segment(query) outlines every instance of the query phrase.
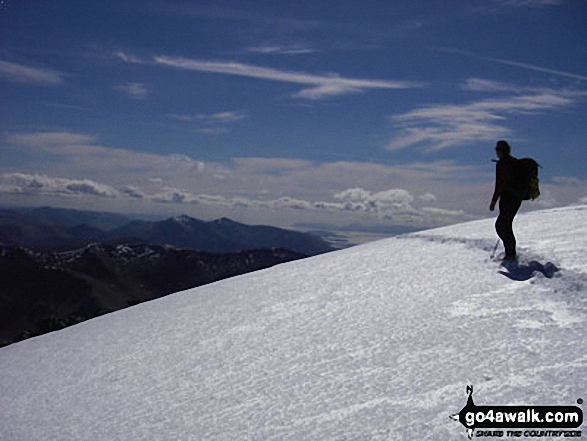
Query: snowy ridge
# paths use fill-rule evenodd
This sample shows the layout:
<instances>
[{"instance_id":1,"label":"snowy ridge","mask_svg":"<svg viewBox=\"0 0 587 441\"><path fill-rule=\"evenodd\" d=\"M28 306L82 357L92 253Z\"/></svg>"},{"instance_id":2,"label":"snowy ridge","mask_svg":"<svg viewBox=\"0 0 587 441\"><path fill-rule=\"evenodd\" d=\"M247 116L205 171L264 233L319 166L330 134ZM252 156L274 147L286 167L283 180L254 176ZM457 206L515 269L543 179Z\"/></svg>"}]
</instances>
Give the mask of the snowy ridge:
<instances>
[{"instance_id":1,"label":"snowy ridge","mask_svg":"<svg viewBox=\"0 0 587 441\"><path fill-rule=\"evenodd\" d=\"M447 417L466 403L465 384L475 384L477 404L573 405L587 394L587 355L584 350L587 314L587 206L520 214L515 224L523 266L535 261L542 265L553 264L557 269L548 277L535 270L525 281L507 277L519 268L503 268L489 257L496 240L492 218L384 240L290 263L175 294L0 350L0 440L105 440L313 440L466 439L464 428Z\"/></svg>"}]
</instances>

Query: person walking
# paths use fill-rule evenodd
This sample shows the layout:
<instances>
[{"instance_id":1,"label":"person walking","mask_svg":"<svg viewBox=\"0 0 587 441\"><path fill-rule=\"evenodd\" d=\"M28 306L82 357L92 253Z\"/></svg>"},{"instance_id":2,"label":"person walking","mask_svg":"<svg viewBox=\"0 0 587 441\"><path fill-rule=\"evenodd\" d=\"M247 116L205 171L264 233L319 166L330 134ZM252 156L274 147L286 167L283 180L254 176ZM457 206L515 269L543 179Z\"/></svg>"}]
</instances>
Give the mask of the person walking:
<instances>
[{"instance_id":1,"label":"person walking","mask_svg":"<svg viewBox=\"0 0 587 441\"><path fill-rule=\"evenodd\" d=\"M497 203L499 200L499 214L495 224L495 228L498 235L502 241L505 249L504 261L512 261L517 258L516 249L516 239L513 230L513 220L521 205L523 199L515 192L515 166L517 159L510 155L511 149L507 141L499 140L495 148L498 159L496 166L496 176L495 187L489 210L494 211Z\"/></svg>"}]
</instances>

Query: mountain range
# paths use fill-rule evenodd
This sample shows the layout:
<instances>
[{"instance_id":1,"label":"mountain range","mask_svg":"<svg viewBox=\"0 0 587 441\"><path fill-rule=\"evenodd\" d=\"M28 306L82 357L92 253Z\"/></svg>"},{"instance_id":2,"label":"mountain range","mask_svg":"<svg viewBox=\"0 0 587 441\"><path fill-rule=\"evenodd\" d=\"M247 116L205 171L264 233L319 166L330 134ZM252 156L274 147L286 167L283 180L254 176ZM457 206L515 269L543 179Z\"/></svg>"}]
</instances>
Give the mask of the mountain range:
<instances>
[{"instance_id":1,"label":"mountain range","mask_svg":"<svg viewBox=\"0 0 587 441\"><path fill-rule=\"evenodd\" d=\"M123 239L141 240L153 244L167 244L182 248L187 248L197 251L224 253L263 248L285 248L297 253L313 255L334 250L334 248L321 238L309 234L269 226L257 225L253 226L244 224L225 218L207 222L183 215L158 221L146 220L135 220L119 214L59 209L48 207L23 210L0 210L0 243L33 247L67 247L83 245L94 242L119 241Z\"/></svg>"}]
</instances>

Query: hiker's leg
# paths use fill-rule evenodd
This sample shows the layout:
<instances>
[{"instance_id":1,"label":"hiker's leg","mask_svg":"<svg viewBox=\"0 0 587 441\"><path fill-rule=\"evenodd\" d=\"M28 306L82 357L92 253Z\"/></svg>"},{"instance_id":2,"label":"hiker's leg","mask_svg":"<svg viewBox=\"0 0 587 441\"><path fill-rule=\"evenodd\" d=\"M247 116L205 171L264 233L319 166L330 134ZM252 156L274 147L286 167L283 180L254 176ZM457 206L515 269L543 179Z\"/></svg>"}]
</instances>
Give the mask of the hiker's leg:
<instances>
[{"instance_id":1,"label":"hiker's leg","mask_svg":"<svg viewBox=\"0 0 587 441\"><path fill-rule=\"evenodd\" d=\"M501 197L499 203L500 213L495 225L498 236L502 239L505 249L506 257L512 257L516 255L516 240L513 231L513 220L519 209L522 201L518 199L511 198L507 197Z\"/></svg>"}]
</instances>

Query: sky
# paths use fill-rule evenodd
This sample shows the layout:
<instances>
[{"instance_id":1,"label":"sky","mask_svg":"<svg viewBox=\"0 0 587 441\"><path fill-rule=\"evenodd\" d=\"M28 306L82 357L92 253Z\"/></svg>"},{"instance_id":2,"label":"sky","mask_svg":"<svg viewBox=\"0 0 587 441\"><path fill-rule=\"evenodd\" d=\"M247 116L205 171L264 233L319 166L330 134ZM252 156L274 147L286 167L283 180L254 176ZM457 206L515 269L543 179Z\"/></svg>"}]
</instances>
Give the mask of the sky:
<instances>
[{"instance_id":1,"label":"sky","mask_svg":"<svg viewBox=\"0 0 587 441\"><path fill-rule=\"evenodd\" d=\"M184 213L203 220L226 216L241 222L293 228L372 233L435 227L494 215L488 209L493 189L495 144L500 138L509 141L514 157L534 157L540 164L541 198L524 204L525 211L587 202L587 174L584 148L587 137L587 3L580 0L390 1L164 1L56 0L49 2L1 0L0 9L0 205L41 205L166 216Z\"/></svg>"}]
</instances>

